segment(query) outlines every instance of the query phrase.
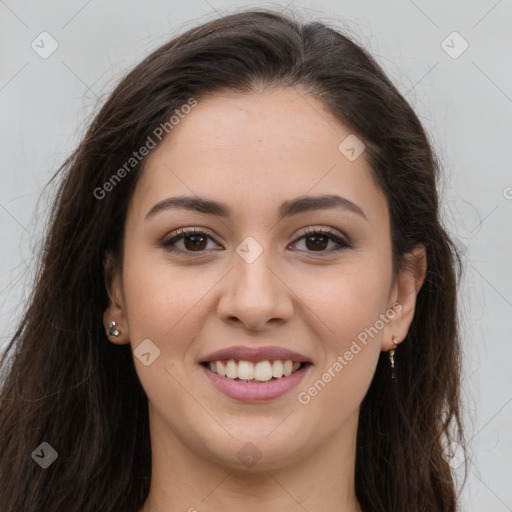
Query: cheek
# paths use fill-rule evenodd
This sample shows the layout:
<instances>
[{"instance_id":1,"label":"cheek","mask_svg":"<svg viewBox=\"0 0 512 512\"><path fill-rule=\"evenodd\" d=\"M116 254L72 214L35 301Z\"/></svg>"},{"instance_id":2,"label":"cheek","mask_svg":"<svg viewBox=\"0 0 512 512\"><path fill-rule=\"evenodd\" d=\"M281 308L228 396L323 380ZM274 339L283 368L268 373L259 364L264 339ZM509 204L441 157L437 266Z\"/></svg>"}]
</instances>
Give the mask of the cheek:
<instances>
[{"instance_id":1,"label":"cheek","mask_svg":"<svg viewBox=\"0 0 512 512\"><path fill-rule=\"evenodd\" d=\"M179 340L185 340L195 333L190 329L197 329L201 326L197 320L191 323L191 319L201 311L201 299L215 286L217 272L202 270L197 266L183 266L179 268L170 264L154 247L151 252L142 250L125 251L123 280L131 341L134 346L140 340L147 338L152 339L163 350L171 350L175 352L183 349L183 343Z\"/></svg>"},{"instance_id":2,"label":"cheek","mask_svg":"<svg viewBox=\"0 0 512 512\"><path fill-rule=\"evenodd\" d=\"M376 261L362 255L357 255L349 260L328 270L324 268L313 273L305 271L299 280L298 276L294 280L294 290L300 298L318 318L317 322L323 324L323 330L331 348L342 349L362 332L374 325L386 308L391 274L386 272L384 263Z\"/></svg>"},{"instance_id":3,"label":"cheek","mask_svg":"<svg viewBox=\"0 0 512 512\"><path fill-rule=\"evenodd\" d=\"M386 316L386 310L391 274L384 271L385 267L381 261L373 261L360 257L357 264L334 267L331 276L312 276L302 279L298 294L317 317L315 336L322 340L322 349L318 366L308 380L302 384L297 397L298 402L308 409L310 413L321 415L326 423L334 427L341 419L347 417L358 408L367 391L373 377L381 349L383 329L386 324L382 319L382 315Z\"/></svg>"},{"instance_id":4,"label":"cheek","mask_svg":"<svg viewBox=\"0 0 512 512\"><path fill-rule=\"evenodd\" d=\"M208 295L223 272L202 270L191 265L187 267L174 267L163 257L153 250L146 252L142 250L125 251L123 279L128 325L137 374L151 402L160 411L184 410L191 406L181 386L191 377L190 368L194 367L192 350L194 341L204 326ZM158 355L148 367L137 360L137 348L143 340L149 340L160 350ZM169 416L168 421L177 423Z\"/></svg>"}]
</instances>

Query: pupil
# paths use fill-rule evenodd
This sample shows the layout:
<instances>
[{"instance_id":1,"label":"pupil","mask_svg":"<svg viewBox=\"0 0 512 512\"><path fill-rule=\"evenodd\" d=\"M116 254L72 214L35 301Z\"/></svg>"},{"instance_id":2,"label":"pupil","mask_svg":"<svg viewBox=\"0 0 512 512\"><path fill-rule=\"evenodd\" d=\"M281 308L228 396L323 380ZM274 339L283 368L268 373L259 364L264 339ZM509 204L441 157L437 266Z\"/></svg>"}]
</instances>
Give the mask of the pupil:
<instances>
[{"instance_id":1,"label":"pupil","mask_svg":"<svg viewBox=\"0 0 512 512\"><path fill-rule=\"evenodd\" d=\"M311 235L307 237L307 241L306 243L308 248L311 249L325 249L326 245L327 237L324 235ZM313 240L313 247L311 247L309 243L307 242L311 240ZM320 242L318 241L321 240Z\"/></svg>"},{"instance_id":2,"label":"pupil","mask_svg":"<svg viewBox=\"0 0 512 512\"><path fill-rule=\"evenodd\" d=\"M191 250L204 249L205 243L205 237L200 235L194 235L190 236L187 236L185 240L185 245L188 250ZM193 245L189 246L188 242L192 241L193 240L194 240ZM201 240L202 238L202 243L197 240Z\"/></svg>"}]
</instances>

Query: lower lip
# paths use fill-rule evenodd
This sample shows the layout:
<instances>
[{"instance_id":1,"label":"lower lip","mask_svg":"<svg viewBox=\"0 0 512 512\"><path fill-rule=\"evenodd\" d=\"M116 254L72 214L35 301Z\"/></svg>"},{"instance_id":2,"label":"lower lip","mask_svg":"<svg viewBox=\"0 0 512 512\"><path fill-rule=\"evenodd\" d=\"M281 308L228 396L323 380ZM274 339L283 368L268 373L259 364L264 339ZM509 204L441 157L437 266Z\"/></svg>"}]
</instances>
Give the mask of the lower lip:
<instances>
[{"instance_id":1,"label":"lower lip","mask_svg":"<svg viewBox=\"0 0 512 512\"><path fill-rule=\"evenodd\" d=\"M236 381L219 375L213 372L207 367L200 365L206 375L217 389L232 398L246 402L258 402L270 400L280 397L295 387L303 379L312 364L307 364L306 366L288 376L279 378L272 381L257 383L248 383L241 381Z\"/></svg>"}]
</instances>

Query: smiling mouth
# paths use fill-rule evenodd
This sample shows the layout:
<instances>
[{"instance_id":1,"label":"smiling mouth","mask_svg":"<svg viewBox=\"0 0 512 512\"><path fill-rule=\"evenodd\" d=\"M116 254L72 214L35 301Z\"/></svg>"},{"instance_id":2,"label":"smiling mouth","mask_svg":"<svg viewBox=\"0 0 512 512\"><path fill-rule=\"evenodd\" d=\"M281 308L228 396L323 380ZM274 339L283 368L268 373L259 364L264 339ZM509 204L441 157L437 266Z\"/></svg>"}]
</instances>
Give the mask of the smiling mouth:
<instances>
[{"instance_id":1,"label":"smiling mouth","mask_svg":"<svg viewBox=\"0 0 512 512\"><path fill-rule=\"evenodd\" d=\"M299 371L310 364L309 362L295 362L291 360L265 360L256 362L230 359L228 360L212 361L199 363L204 367L208 368L211 372L228 379L240 382L253 383L261 383L279 380Z\"/></svg>"}]
</instances>

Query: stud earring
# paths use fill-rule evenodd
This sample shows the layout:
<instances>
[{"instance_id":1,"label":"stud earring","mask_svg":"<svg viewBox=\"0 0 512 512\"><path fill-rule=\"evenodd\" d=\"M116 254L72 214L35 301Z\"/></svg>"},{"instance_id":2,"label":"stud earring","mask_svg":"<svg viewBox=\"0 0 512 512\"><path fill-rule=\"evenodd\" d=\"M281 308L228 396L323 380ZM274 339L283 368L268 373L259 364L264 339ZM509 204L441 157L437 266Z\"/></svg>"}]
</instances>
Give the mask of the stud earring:
<instances>
[{"instance_id":1,"label":"stud earring","mask_svg":"<svg viewBox=\"0 0 512 512\"><path fill-rule=\"evenodd\" d=\"M395 363L394 359L395 349L391 349L390 351L389 349L389 356L391 368L392 378L395 379ZM392 336L392 340L395 346L398 346L399 342L396 337Z\"/></svg>"},{"instance_id":2,"label":"stud earring","mask_svg":"<svg viewBox=\"0 0 512 512\"><path fill-rule=\"evenodd\" d=\"M116 323L115 321L111 321L109 324L109 335L112 336L116 337L120 335L120 331L116 328Z\"/></svg>"}]
</instances>

